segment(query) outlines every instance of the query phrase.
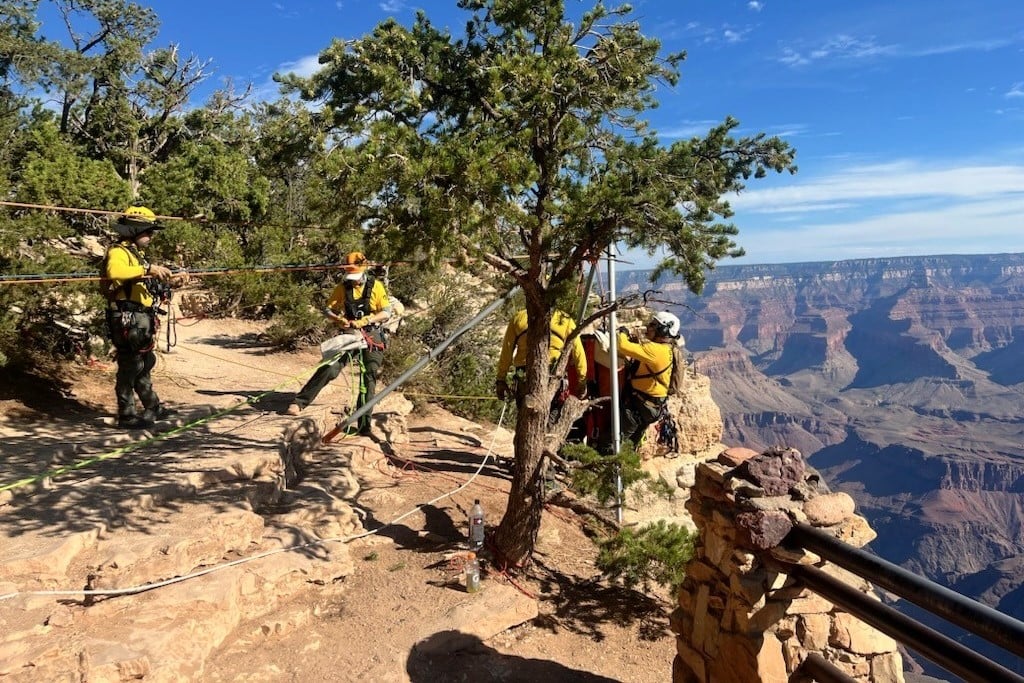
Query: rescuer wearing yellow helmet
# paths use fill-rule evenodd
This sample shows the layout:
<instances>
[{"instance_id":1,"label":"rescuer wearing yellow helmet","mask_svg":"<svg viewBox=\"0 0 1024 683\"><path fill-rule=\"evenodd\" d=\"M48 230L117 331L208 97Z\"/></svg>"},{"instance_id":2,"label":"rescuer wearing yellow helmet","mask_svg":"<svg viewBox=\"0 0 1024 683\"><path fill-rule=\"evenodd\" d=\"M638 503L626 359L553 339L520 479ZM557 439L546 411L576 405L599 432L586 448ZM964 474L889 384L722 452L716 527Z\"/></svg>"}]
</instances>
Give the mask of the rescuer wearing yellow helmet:
<instances>
[{"instance_id":1,"label":"rescuer wearing yellow helmet","mask_svg":"<svg viewBox=\"0 0 1024 683\"><path fill-rule=\"evenodd\" d=\"M354 409L360 408L373 398L383 359L386 345L386 336L383 324L391 318L392 309L384 283L368 272L369 262L362 252L354 251L347 254L344 267L346 274L342 282L338 283L330 295L323 315L344 331L361 331L367 346L359 351L359 359L361 367L361 389ZM314 400L326 385L337 377L350 356L346 352L327 365L321 366L305 384L286 411L290 415L297 415ZM368 434L371 428L370 414L366 414L359 420L359 433Z\"/></svg>"},{"instance_id":2,"label":"rescuer wearing yellow helmet","mask_svg":"<svg viewBox=\"0 0 1024 683\"><path fill-rule=\"evenodd\" d=\"M143 251L149 244L155 231L162 229L153 211L143 206L131 206L121 215L113 226L120 240L108 248L101 271L101 286L107 299L106 317L110 339L116 350L117 371L115 389L117 400L117 426L126 429L138 429L151 426L155 420L165 418L173 412L162 404L152 385L151 372L155 365L154 340L158 323L155 310L160 302L154 295L154 281L165 282L171 278L171 269L148 262ZM136 413L135 394L144 406L142 416Z\"/></svg>"}]
</instances>

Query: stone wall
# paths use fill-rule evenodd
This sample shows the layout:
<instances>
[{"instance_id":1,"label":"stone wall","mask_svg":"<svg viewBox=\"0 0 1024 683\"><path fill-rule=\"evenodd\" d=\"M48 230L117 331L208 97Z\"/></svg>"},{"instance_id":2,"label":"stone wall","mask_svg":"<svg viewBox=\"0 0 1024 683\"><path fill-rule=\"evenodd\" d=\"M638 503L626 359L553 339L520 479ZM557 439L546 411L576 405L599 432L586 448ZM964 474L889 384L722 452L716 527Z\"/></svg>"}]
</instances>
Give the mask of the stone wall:
<instances>
[{"instance_id":1,"label":"stone wall","mask_svg":"<svg viewBox=\"0 0 1024 683\"><path fill-rule=\"evenodd\" d=\"M804 680L798 669L808 654L815 652L856 680L876 683L903 682L902 663L895 640L869 627L779 571L779 560L810 564L876 598L871 584L809 553L794 554L777 546L796 522L807 523L832 533L851 546L861 547L876 536L863 518L854 514L853 500L845 493L831 493L814 470L806 466L800 453L793 449L775 449L758 454L748 449L735 448L724 451L717 460L698 464L688 508L701 534L671 619L677 638L677 655L673 663L673 683L720 683L726 681L775 683Z\"/></svg>"}]
</instances>

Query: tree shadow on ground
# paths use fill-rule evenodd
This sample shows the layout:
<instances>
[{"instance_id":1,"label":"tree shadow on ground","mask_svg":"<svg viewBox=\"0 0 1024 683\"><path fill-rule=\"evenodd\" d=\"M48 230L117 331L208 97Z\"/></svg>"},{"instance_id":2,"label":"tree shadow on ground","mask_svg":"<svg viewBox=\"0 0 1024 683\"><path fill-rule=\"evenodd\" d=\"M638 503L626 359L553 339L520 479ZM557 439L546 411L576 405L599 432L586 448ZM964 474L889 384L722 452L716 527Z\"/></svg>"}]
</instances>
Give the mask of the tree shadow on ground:
<instances>
[{"instance_id":1,"label":"tree shadow on ground","mask_svg":"<svg viewBox=\"0 0 1024 683\"><path fill-rule=\"evenodd\" d=\"M251 405L270 410L282 411L294 400L295 392L289 392L250 390L211 390L201 389L195 391L196 394L206 396L237 396L249 400Z\"/></svg>"},{"instance_id":2,"label":"tree shadow on ground","mask_svg":"<svg viewBox=\"0 0 1024 683\"><path fill-rule=\"evenodd\" d=\"M414 469L420 467L428 471L470 475L476 472L485 456L481 454L466 453L462 451L440 448L420 452L410 453L408 457L400 455L394 458L395 462L398 466L408 465ZM511 481L512 477L510 469L497 459L493 453L488 458L488 462L480 471L480 475L496 479Z\"/></svg>"},{"instance_id":3,"label":"tree shadow on ground","mask_svg":"<svg viewBox=\"0 0 1024 683\"><path fill-rule=\"evenodd\" d=\"M102 411L100 406L84 402L73 397L74 375L61 379L20 372L11 372L0 383L0 400L16 400L27 410L24 416L25 421L36 421L40 417L28 413L35 411L46 416L74 416L79 417L97 415ZM20 422L22 417L15 413L6 417L16 419Z\"/></svg>"},{"instance_id":4,"label":"tree shadow on ground","mask_svg":"<svg viewBox=\"0 0 1024 683\"><path fill-rule=\"evenodd\" d=\"M615 585L602 585L593 579L583 579L565 574L547 565L535 555L531 567L530 576L539 582L541 597L555 606L555 612L549 616L539 618L534 622L539 626L554 630L557 626L599 641L604 639L599 626L604 623L612 623L623 627L639 621L639 637L643 640L656 640L668 633L668 605L639 591Z\"/></svg>"},{"instance_id":5,"label":"tree shadow on ground","mask_svg":"<svg viewBox=\"0 0 1024 683\"><path fill-rule=\"evenodd\" d=\"M237 335L219 335L197 338L190 340L190 345L207 345L229 349L259 349L263 351L254 355L263 355L276 352L274 346L261 334L250 332Z\"/></svg>"},{"instance_id":6,"label":"tree shadow on ground","mask_svg":"<svg viewBox=\"0 0 1024 683\"><path fill-rule=\"evenodd\" d=\"M404 524L383 522L376 517L372 511L365 510L364 528L368 531L375 531L376 535L391 539L401 548L421 553L433 553L447 547L455 547L465 537L445 511L432 505L420 505L419 510L425 517L424 531L428 532L430 536L425 536L415 529Z\"/></svg>"},{"instance_id":7,"label":"tree shadow on ground","mask_svg":"<svg viewBox=\"0 0 1024 683\"><path fill-rule=\"evenodd\" d=\"M429 636L415 645L407 660L406 671L412 683L451 683L469 681L476 683L534 683L540 681L549 681L561 683L620 683L615 679L572 668L550 660L534 659L503 654L483 643L477 636L457 631L443 631Z\"/></svg>"}]
</instances>

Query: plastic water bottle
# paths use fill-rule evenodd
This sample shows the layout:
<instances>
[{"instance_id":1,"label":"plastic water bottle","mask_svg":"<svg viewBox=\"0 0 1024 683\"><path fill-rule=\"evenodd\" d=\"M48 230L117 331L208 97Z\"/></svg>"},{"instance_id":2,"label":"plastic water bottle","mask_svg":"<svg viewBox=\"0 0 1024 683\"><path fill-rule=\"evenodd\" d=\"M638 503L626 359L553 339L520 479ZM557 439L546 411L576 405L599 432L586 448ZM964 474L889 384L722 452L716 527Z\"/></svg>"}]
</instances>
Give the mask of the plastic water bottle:
<instances>
[{"instance_id":1,"label":"plastic water bottle","mask_svg":"<svg viewBox=\"0 0 1024 683\"><path fill-rule=\"evenodd\" d=\"M482 547L484 543L485 529L484 513L479 499L476 499L469 513L469 546L474 549L478 549Z\"/></svg>"},{"instance_id":2,"label":"plastic water bottle","mask_svg":"<svg viewBox=\"0 0 1024 683\"><path fill-rule=\"evenodd\" d=\"M474 593L480 591L480 572L479 561L476 557L475 553L470 552L467 557L466 563L464 569L467 593Z\"/></svg>"}]
</instances>

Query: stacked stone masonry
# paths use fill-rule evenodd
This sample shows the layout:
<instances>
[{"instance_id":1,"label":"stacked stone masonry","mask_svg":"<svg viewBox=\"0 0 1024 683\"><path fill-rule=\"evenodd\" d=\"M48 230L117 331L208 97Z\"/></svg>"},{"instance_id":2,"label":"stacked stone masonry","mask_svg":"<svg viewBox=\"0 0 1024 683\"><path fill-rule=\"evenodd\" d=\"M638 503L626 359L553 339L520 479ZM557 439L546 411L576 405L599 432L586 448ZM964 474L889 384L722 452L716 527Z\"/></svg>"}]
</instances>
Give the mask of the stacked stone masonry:
<instances>
[{"instance_id":1,"label":"stacked stone masonry","mask_svg":"<svg viewBox=\"0 0 1024 683\"><path fill-rule=\"evenodd\" d=\"M758 454L749 449L730 448L716 459L697 466L696 479L687 507L701 533L671 620L677 639L677 655L673 663L673 683L776 683L808 681L799 668L807 655L816 652L855 680L876 683L903 682L902 661L895 641L848 614L779 571L780 562L812 565L877 599L870 583L808 552L794 553L778 546L795 522L805 523L828 531L852 546L861 547L876 537L864 519L854 514L854 501L845 493L831 493L814 470L806 466L800 453L793 449L774 449Z\"/></svg>"}]
</instances>

